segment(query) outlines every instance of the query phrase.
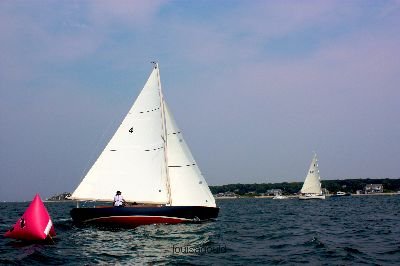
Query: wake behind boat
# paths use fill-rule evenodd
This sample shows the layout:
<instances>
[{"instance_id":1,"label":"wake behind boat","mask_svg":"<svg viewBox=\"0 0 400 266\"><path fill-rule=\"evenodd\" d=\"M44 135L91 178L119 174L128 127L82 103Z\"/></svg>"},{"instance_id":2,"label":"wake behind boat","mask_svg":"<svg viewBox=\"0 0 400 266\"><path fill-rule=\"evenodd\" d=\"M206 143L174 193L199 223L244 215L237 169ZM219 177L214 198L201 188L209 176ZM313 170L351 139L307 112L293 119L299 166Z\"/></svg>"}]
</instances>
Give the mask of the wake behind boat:
<instances>
[{"instance_id":1,"label":"wake behind boat","mask_svg":"<svg viewBox=\"0 0 400 266\"><path fill-rule=\"evenodd\" d=\"M144 224L163 223L176 223L214 219L218 216L219 209L216 205L214 198L191 153L163 97L158 64L154 63L153 69L144 87L133 105L112 138L70 198L79 201L112 202L113 193L118 190L122 190L126 202L136 205L124 207L75 208L71 210L71 216L74 222L102 224L117 226L135 226Z\"/></svg>"},{"instance_id":2,"label":"wake behind boat","mask_svg":"<svg viewBox=\"0 0 400 266\"><path fill-rule=\"evenodd\" d=\"M321 184L320 179L320 175L319 173L317 156L315 153L310 166L310 167L303 185L301 189L301 194L299 195L299 199L303 200L312 199L325 199L325 195L322 194Z\"/></svg>"}]
</instances>

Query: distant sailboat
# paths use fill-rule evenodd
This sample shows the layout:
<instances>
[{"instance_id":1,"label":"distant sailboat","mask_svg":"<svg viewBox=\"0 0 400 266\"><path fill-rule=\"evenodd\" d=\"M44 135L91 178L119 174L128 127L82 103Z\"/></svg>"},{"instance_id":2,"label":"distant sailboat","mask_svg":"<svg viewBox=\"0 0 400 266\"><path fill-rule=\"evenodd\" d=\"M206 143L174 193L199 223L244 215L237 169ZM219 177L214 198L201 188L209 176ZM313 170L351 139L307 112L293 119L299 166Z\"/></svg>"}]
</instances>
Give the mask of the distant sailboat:
<instances>
[{"instance_id":1,"label":"distant sailboat","mask_svg":"<svg viewBox=\"0 0 400 266\"><path fill-rule=\"evenodd\" d=\"M310 167L303 185L301 189L301 194L298 199L325 199L325 195L322 194L321 184L320 179L320 175L319 173L317 156L315 153L310 166Z\"/></svg>"},{"instance_id":2,"label":"distant sailboat","mask_svg":"<svg viewBox=\"0 0 400 266\"><path fill-rule=\"evenodd\" d=\"M217 218L219 210L212 194L178 128L162 94L159 67L154 61L154 67L144 87L133 105L112 138L99 157L70 198L79 201L93 201L112 202L115 191L121 190L125 201L136 205L120 208L116 207L88 208L75 208L71 210L71 216L75 222L84 223L109 224L113 226L135 226L144 224L165 223L176 223L207 220Z\"/></svg>"}]
</instances>

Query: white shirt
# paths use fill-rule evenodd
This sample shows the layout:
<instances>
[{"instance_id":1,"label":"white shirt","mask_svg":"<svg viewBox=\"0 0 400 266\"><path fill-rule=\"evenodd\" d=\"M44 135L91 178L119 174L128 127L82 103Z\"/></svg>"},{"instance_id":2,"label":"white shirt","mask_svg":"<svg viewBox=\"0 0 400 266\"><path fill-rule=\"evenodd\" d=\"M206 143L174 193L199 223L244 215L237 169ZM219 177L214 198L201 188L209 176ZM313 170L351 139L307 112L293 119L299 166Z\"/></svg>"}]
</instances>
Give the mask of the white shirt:
<instances>
[{"instance_id":1,"label":"white shirt","mask_svg":"<svg viewBox=\"0 0 400 266\"><path fill-rule=\"evenodd\" d=\"M123 195L115 195L114 198L114 206L119 206L123 205L124 201L123 197L121 196Z\"/></svg>"}]
</instances>

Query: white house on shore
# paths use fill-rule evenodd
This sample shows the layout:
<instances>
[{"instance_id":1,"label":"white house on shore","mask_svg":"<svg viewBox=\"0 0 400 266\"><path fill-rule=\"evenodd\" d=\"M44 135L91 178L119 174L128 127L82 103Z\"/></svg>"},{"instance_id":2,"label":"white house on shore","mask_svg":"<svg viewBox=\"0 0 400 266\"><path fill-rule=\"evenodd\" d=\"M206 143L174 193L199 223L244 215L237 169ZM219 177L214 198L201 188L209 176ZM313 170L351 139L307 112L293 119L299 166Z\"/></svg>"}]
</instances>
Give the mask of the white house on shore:
<instances>
[{"instance_id":1,"label":"white house on shore","mask_svg":"<svg viewBox=\"0 0 400 266\"><path fill-rule=\"evenodd\" d=\"M364 188L364 193L367 194L379 193L383 193L383 185L381 184L367 184Z\"/></svg>"}]
</instances>

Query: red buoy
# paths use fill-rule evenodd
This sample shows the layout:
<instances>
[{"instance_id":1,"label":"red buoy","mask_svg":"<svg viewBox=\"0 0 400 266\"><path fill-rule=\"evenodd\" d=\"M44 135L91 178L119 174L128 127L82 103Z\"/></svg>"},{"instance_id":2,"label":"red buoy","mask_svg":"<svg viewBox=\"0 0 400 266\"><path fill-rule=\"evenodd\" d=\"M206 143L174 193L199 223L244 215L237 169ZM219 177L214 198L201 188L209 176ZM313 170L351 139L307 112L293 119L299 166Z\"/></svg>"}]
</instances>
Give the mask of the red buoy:
<instances>
[{"instance_id":1,"label":"red buoy","mask_svg":"<svg viewBox=\"0 0 400 266\"><path fill-rule=\"evenodd\" d=\"M53 224L51 220L50 216L39 195L40 194L36 194L33 200L28 207L22 217L18 219L14 226L7 231L4 236L7 237L22 240L34 241L37 240L44 240L49 237L50 238L56 235Z\"/></svg>"}]
</instances>

